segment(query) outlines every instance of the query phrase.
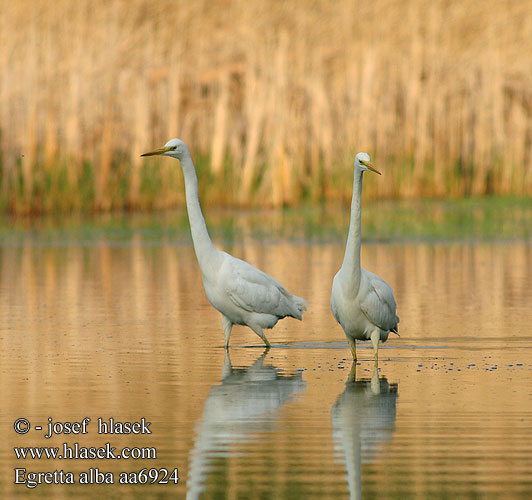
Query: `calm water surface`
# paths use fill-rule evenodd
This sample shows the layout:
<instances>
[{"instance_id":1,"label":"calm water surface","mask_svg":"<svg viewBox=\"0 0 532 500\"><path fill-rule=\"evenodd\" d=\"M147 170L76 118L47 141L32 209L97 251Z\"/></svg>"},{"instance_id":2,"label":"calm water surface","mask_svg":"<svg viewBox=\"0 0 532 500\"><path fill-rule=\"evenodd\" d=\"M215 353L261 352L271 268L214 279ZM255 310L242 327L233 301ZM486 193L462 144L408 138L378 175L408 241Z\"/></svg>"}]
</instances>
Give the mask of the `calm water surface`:
<instances>
[{"instance_id":1,"label":"calm water surface","mask_svg":"<svg viewBox=\"0 0 532 500\"><path fill-rule=\"evenodd\" d=\"M220 315L207 302L192 248L187 244L145 240L134 235L124 241L37 241L30 236L0 246L0 335L1 411L0 498L247 499L363 498L367 499L532 498L532 245L527 241L487 243L366 243L362 251L363 266L381 275L393 286L399 306L401 338L393 336L381 349L378 369L372 364L370 343L361 344L359 364L352 368L349 349L329 310L330 283L343 257L343 241L313 243L243 238L240 245L223 247L275 276L292 291L308 299L309 307L303 322L285 318L268 336L274 347L265 352L255 334L245 327L234 327L228 354L224 349ZM13 447L61 446L65 442L83 446L156 447L157 460L16 460ZM33 489L14 484L16 467L34 471L68 470L76 475L91 468L114 474L114 486L40 485ZM145 467L179 469L179 485L118 485L119 472L138 471ZM149 420L151 435L98 435L97 417L122 421ZM44 439L48 416L59 422L92 419L86 435L61 435ZM13 423L19 416L44 429L17 436Z\"/></svg>"}]
</instances>

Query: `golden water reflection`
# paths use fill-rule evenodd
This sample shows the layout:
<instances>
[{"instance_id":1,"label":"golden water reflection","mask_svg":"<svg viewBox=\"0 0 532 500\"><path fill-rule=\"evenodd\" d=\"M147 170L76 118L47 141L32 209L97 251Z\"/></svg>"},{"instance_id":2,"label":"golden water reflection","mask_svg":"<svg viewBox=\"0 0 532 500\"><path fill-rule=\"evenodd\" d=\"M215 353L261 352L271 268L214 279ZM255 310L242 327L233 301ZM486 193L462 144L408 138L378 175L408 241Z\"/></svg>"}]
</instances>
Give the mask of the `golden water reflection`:
<instances>
[{"instance_id":1,"label":"golden water reflection","mask_svg":"<svg viewBox=\"0 0 532 500\"><path fill-rule=\"evenodd\" d=\"M110 486L118 498L133 498L155 490L159 498L185 498L187 490L203 498L348 498L347 459L338 461L333 434L339 430L330 414L344 388L350 355L341 330L329 311L330 284L343 258L343 245L246 240L228 250L271 274L310 304L302 322L285 318L267 335L274 346L261 360L263 370L300 375L290 381L287 392L279 392L262 431L259 424L264 417L242 413L243 441L227 433L223 456L211 456L214 445L208 433L224 432L224 420L213 426L210 407L219 399L227 409L239 407L228 392L220 315L207 302L192 248L188 245L150 244L135 236L131 242L49 245L29 241L0 248L0 358L2 405L1 424L6 440L0 452L0 496L24 498L33 491L13 483L13 468L21 465L13 456L13 446L58 446L68 438L60 435L47 441L37 432L18 437L12 430L13 421L21 416L43 424L50 415L56 420L80 420L86 416L135 420L144 417L152 422L152 436L116 436L112 445L158 447L157 467L179 467L179 486ZM386 447L368 463L361 460L361 491L384 498L443 498L444 492L493 498L526 498L531 493L532 445L529 432L532 425L532 245L516 243L365 244L362 253L363 266L385 278L396 291L401 338L391 338L382 348L379 376L400 387L401 397L396 400L394 433L382 439ZM27 461L25 466L33 470L83 470L96 466L118 472L154 466L151 462ZM262 350L238 347L258 344L255 334L245 327L234 327L230 356L234 366L252 368ZM41 498L93 498L94 487L40 485ZM371 379L370 351L362 347L357 377ZM110 439L93 433L76 440L86 446L101 445ZM245 400L250 385L242 384L236 392ZM193 465L208 455L208 468Z\"/></svg>"},{"instance_id":2,"label":"golden water reflection","mask_svg":"<svg viewBox=\"0 0 532 500\"><path fill-rule=\"evenodd\" d=\"M300 372L293 374L281 372L271 365L265 365L264 360L268 352L266 349L249 367L232 368L229 351L225 353L221 384L214 385L206 398L201 419L195 429L196 439L190 454L188 466L187 499L194 500L200 498L201 493L206 489L206 479L213 460L231 457L236 446L243 443L252 443L260 439L268 440L269 435L275 431L276 418L281 407L296 395L305 391L305 383Z\"/></svg>"},{"instance_id":3,"label":"golden water reflection","mask_svg":"<svg viewBox=\"0 0 532 500\"><path fill-rule=\"evenodd\" d=\"M377 364L374 366L371 378L356 379L356 364L351 369L344 391L340 395L331 410L333 433L333 439L342 461L345 466L350 499L355 500L362 500L362 464L373 462L384 445L392 440L395 423L398 389L397 384L389 384L385 377L379 377Z\"/></svg>"}]
</instances>

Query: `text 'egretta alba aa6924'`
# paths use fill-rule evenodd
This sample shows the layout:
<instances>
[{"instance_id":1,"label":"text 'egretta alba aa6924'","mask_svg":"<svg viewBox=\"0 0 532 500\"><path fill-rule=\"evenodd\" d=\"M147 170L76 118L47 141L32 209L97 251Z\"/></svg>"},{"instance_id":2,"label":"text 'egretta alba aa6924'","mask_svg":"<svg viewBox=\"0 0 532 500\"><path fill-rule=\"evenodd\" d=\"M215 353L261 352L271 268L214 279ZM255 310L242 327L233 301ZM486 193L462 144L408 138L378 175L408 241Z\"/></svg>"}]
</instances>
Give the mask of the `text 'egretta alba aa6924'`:
<instances>
[{"instance_id":1,"label":"text 'egretta alba aa6924'","mask_svg":"<svg viewBox=\"0 0 532 500\"><path fill-rule=\"evenodd\" d=\"M194 165L189 151L184 142L178 139L172 139L162 147L140 155L145 156L159 155L172 157L180 160L185 182L186 203L194 248L203 277L203 283L208 300L222 315L222 321L225 338L225 348L229 346L229 340L233 324L246 325L258 335L269 348L270 344L263 332L263 329L273 328L280 319L289 316L302 320L302 314L306 309L306 301L290 293L275 279L244 261L236 258L215 248L209 236L198 198L198 181Z\"/></svg>"},{"instance_id":2,"label":"text 'egretta alba aa6924'","mask_svg":"<svg viewBox=\"0 0 532 500\"><path fill-rule=\"evenodd\" d=\"M378 276L362 268L360 261L361 235L361 202L363 171L371 171L380 174L371 163L369 155L365 153L357 153L354 165L354 182L351 209L351 219L343 264L333 280L331 299L331 307L333 315L344 331L352 351L353 357L356 361L356 340L371 340L374 348L375 361L378 359L378 348L379 340L385 343L390 332L397 333L397 326L399 319L396 313L396 304L392 288Z\"/></svg>"}]
</instances>

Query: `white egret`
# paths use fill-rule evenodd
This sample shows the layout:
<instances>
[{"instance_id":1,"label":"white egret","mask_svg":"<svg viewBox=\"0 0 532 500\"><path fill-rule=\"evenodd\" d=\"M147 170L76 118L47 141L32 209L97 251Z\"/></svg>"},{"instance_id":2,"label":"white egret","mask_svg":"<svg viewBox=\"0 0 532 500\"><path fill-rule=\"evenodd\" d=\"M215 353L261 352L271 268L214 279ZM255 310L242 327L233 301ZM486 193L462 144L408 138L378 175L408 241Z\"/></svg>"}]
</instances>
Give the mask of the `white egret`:
<instances>
[{"instance_id":1,"label":"white egret","mask_svg":"<svg viewBox=\"0 0 532 500\"><path fill-rule=\"evenodd\" d=\"M357 360L356 349L356 340L371 340L373 345L375 361L378 359L378 347L379 341L386 342L390 332L397 333L397 326L399 319L396 313L396 304L392 288L378 276L362 268L360 261L361 235L361 200L363 171L372 171L380 175L379 171L373 166L367 153L357 153L354 164L354 180L350 224L344 259L340 269L333 279L331 302L332 313L345 332L354 360Z\"/></svg>"},{"instance_id":2,"label":"white egret","mask_svg":"<svg viewBox=\"0 0 532 500\"><path fill-rule=\"evenodd\" d=\"M209 235L201 209L198 196L198 181L194 165L189 151L184 142L178 139L171 139L162 147L143 154L140 156L151 156L155 155L168 156L180 160L185 182L186 203L195 253L202 273L204 287L208 300L222 315L222 322L225 338L225 348L228 348L230 335L233 325L245 325L252 329L262 340L268 348L270 344L262 330L273 328L280 319L289 316L302 320L302 314L306 309L306 300L290 293L275 279L244 261L215 248Z\"/></svg>"}]
</instances>

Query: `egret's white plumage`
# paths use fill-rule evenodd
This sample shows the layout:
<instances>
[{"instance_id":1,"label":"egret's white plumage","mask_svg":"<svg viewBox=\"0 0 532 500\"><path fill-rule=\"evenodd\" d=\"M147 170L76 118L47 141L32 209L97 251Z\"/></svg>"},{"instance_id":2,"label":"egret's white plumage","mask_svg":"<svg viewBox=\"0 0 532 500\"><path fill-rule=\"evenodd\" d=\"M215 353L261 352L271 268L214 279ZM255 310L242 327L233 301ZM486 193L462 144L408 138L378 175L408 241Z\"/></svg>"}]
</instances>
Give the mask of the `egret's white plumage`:
<instances>
[{"instance_id":1,"label":"egret's white plumage","mask_svg":"<svg viewBox=\"0 0 532 500\"><path fill-rule=\"evenodd\" d=\"M306 307L305 300L290 293L275 279L244 261L243 261L215 248L209 236L198 198L198 183L195 168L189 151L184 142L178 139L172 139L166 143L164 147L145 153L141 156L159 155L172 157L180 160L185 182L186 202L194 248L203 277L204 288L209 301L222 315L222 321L225 337L225 347L228 347L231 330L234 324L249 326L269 348L270 344L264 334L263 329L271 328L281 319L288 316L301 320Z\"/></svg>"},{"instance_id":2,"label":"egret's white plumage","mask_svg":"<svg viewBox=\"0 0 532 500\"><path fill-rule=\"evenodd\" d=\"M390 332L397 333L397 326L399 319L396 313L396 304L392 288L377 275L362 268L360 262L361 232L361 200L363 171L372 171L380 174L371 163L369 155L365 153L357 153L354 165L354 182L351 209L351 219L343 264L333 280L331 299L331 307L334 317L342 327L349 342L354 359L356 360L356 340L371 340L374 348L375 359L378 359L378 346L379 340L385 343Z\"/></svg>"}]
</instances>

